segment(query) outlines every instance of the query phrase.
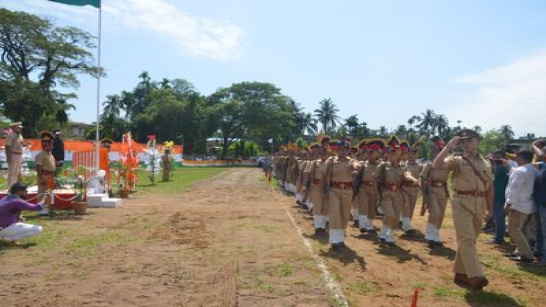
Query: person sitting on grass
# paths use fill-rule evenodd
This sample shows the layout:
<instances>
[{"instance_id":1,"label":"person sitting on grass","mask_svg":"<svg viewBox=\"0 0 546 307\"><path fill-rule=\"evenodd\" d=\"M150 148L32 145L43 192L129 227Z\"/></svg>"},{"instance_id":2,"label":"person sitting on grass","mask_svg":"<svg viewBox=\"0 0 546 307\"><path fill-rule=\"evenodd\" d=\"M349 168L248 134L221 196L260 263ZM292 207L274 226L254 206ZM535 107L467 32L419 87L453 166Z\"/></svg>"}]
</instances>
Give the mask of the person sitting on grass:
<instances>
[{"instance_id":1,"label":"person sitting on grass","mask_svg":"<svg viewBox=\"0 0 546 307\"><path fill-rule=\"evenodd\" d=\"M22 183L16 183L11 186L9 195L0 200L0 241L8 245L18 245L17 240L37 235L41 233L43 229L41 226L23 223L21 221L21 211L25 210L32 211L39 211L43 209L43 205L37 204L39 205L32 204L26 201L27 193L27 186Z\"/></svg>"}]
</instances>

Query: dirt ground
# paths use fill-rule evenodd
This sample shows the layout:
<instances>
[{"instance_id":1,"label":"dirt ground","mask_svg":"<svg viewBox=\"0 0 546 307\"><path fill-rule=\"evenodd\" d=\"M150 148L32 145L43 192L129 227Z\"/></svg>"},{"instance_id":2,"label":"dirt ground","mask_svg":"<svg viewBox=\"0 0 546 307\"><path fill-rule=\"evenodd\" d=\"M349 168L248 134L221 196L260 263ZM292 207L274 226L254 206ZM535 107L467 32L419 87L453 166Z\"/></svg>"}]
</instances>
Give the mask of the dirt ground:
<instances>
[{"instance_id":1,"label":"dirt ground","mask_svg":"<svg viewBox=\"0 0 546 307\"><path fill-rule=\"evenodd\" d=\"M314 237L311 217L294 204L294 198L283 194L274 186L267 183L259 169L242 168L230 170L206 181L198 182L185 193L178 195L158 195L135 193L118 209L89 209L89 214L83 217L69 216L52 220L40 218L36 221L46 229L38 238L25 240L22 247L0 247L0 306L298 306L344 306L345 300L336 296L325 282L324 273L316 263L324 263L329 276L338 284L349 306L410 306L415 289L420 288L418 306L542 306L546 300L546 279L544 269L518 265L504 258L498 248L480 243L479 248L481 260L491 284L481 293L472 293L453 284L451 269L456 247L449 209L446 227L441 231L446 247L429 249L420 235L409 238L401 237L402 232L396 232L397 247L380 246L372 236L360 236L356 228L350 228L346 237L347 249L331 251L326 236ZM416 217L414 224L423 231L425 223L424 217ZM506 244L501 250L510 250L511 246ZM482 235L481 241L490 236Z\"/></svg>"}]
</instances>

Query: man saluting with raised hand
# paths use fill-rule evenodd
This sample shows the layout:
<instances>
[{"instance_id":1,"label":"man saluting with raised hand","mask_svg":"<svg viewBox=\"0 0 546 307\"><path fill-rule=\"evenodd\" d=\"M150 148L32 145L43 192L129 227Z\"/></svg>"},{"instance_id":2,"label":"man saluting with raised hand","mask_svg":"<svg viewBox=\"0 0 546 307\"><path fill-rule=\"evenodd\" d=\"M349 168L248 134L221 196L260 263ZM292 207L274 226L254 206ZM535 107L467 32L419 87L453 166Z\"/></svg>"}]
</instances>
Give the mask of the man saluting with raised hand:
<instances>
[{"instance_id":1,"label":"man saluting with raised hand","mask_svg":"<svg viewBox=\"0 0 546 307\"><path fill-rule=\"evenodd\" d=\"M474 290L480 290L489 283L483 273L476 249L476 242L481 230L484 216L491 216L493 202L492 177L493 179L492 169L489 161L479 154L478 149L480 135L471 129L464 129L450 140L434 160L432 169L446 169L452 173L452 186L454 193L452 200L453 218L457 242L457 251L454 266L455 277L453 282L469 286ZM447 157L449 153L460 145L463 151L462 155L458 155Z\"/></svg>"}]
</instances>

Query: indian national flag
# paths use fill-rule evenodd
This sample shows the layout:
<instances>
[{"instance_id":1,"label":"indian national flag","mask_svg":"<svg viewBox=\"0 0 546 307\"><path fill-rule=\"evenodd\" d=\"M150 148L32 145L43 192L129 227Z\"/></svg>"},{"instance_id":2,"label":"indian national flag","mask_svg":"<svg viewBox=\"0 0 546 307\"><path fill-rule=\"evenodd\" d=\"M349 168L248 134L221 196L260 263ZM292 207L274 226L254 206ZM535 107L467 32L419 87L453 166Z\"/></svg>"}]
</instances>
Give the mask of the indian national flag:
<instances>
[{"instance_id":1,"label":"indian national flag","mask_svg":"<svg viewBox=\"0 0 546 307\"><path fill-rule=\"evenodd\" d=\"M97 8L100 8L100 4L101 0L47 0L50 1L57 2L72 5L82 6L89 5L93 6Z\"/></svg>"}]
</instances>

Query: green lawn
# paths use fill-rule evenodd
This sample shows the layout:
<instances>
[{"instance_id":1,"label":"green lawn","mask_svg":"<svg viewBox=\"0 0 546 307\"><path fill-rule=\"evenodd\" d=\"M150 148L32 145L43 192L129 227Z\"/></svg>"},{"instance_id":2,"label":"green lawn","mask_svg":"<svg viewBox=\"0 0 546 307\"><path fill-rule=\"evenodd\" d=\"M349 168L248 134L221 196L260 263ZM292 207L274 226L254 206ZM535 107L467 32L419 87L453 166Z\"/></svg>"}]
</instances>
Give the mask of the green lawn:
<instances>
[{"instance_id":1,"label":"green lawn","mask_svg":"<svg viewBox=\"0 0 546 307\"><path fill-rule=\"evenodd\" d=\"M170 182L165 182L161 181L161 174L155 177L155 183L152 183L146 171L139 171L138 174L139 181L134 190L138 192L147 192L157 194L173 194L180 193L187 189L193 182L200 180L205 180L230 169L228 168L211 167L209 168L201 167L197 168L190 168L184 167L182 168L176 168L171 174Z\"/></svg>"}]
</instances>

